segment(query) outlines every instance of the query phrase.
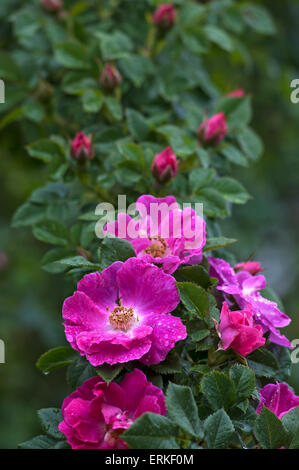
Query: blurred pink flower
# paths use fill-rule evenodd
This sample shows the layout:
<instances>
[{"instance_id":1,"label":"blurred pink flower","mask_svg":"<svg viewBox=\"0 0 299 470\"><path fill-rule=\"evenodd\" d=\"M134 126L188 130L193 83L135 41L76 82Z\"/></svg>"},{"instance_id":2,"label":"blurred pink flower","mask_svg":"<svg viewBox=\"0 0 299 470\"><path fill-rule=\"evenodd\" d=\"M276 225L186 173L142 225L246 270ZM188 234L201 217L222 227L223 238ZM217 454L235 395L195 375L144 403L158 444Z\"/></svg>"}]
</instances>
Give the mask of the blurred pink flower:
<instances>
[{"instance_id":1,"label":"blurred pink flower","mask_svg":"<svg viewBox=\"0 0 299 470\"><path fill-rule=\"evenodd\" d=\"M174 23L176 18L176 10L173 4L161 4L156 10L153 16L153 21L156 25L162 29L167 29L173 26Z\"/></svg>"},{"instance_id":2,"label":"blurred pink flower","mask_svg":"<svg viewBox=\"0 0 299 470\"><path fill-rule=\"evenodd\" d=\"M289 411L299 406L299 396L297 396L291 391L286 383L280 383L276 382L276 384L269 384L265 386L259 390L260 398L261 400L256 410L259 415L263 407L267 407L271 411L280 419L285 414Z\"/></svg>"},{"instance_id":3,"label":"blurred pink flower","mask_svg":"<svg viewBox=\"0 0 299 470\"><path fill-rule=\"evenodd\" d=\"M41 4L46 11L51 12L56 12L62 9L63 5L63 4L62 0L41 0Z\"/></svg>"},{"instance_id":4,"label":"blurred pink flower","mask_svg":"<svg viewBox=\"0 0 299 470\"><path fill-rule=\"evenodd\" d=\"M101 72L99 81L104 88L113 89L120 85L122 83L122 79L121 75L118 70L114 65L110 64L106 64Z\"/></svg>"},{"instance_id":5,"label":"blurred pink flower","mask_svg":"<svg viewBox=\"0 0 299 470\"><path fill-rule=\"evenodd\" d=\"M245 92L243 89L236 89L232 91L227 94L228 97L235 98L240 98L244 97L246 93Z\"/></svg>"},{"instance_id":6,"label":"blurred pink flower","mask_svg":"<svg viewBox=\"0 0 299 470\"><path fill-rule=\"evenodd\" d=\"M127 445L121 438L122 433L140 416L146 412L150 412L165 415L166 409L164 396L161 389L148 382L144 373L137 368L132 373L127 373L121 383L112 382L108 385L101 377L95 377L90 379L64 400L62 410L63 421L59 425L59 429L66 437L68 442L73 449L126 449Z\"/></svg>"},{"instance_id":7,"label":"blurred pink flower","mask_svg":"<svg viewBox=\"0 0 299 470\"><path fill-rule=\"evenodd\" d=\"M75 137L72 142L71 147L71 157L79 161L84 161L89 159L89 160L94 158L94 153L91 141L91 138L85 135L84 132L80 131Z\"/></svg>"},{"instance_id":8,"label":"blurred pink flower","mask_svg":"<svg viewBox=\"0 0 299 470\"><path fill-rule=\"evenodd\" d=\"M234 266L234 270L237 272L238 271L246 271L253 275L263 271L263 269L260 262L250 261L246 261L248 262L243 262L239 263Z\"/></svg>"}]
</instances>

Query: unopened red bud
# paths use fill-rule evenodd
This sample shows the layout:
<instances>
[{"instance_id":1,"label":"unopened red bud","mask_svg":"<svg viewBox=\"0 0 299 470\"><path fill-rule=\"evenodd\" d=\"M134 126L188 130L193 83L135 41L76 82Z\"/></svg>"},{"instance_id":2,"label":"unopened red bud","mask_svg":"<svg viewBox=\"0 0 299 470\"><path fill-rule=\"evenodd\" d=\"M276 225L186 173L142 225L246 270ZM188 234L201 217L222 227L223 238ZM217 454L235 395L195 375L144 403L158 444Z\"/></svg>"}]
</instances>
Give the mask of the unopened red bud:
<instances>
[{"instance_id":1,"label":"unopened red bud","mask_svg":"<svg viewBox=\"0 0 299 470\"><path fill-rule=\"evenodd\" d=\"M100 82L103 87L109 89L113 89L118 86L122 83L122 77L118 70L114 65L110 64L106 64L101 73L100 78Z\"/></svg>"},{"instance_id":2,"label":"unopened red bud","mask_svg":"<svg viewBox=\"0 0 299 470\"><path fill-rule=\"evenodd\" d=\"M62 0L41 0L41 4L44 9L49 12L57 12L61 10L63 6L63 4Z\"/></svg>"},{"instance_id":3,"label":"unopened red bud","mask_svg":"<svg viewBox=\"0 0 299 470\"><path fill-rule=\"evenodd\" d=\"M244 97L246 93L245 92L243 89L236 89L232 91L227 94L228 97L235 98L240 98Z\"/></svg>"},{"instance_id":4,"label":"unopened red bud","mask_svg":"<svg viewBox=\"0 0 299 470\"><path fill-rule=\"evenodd\" d=\"M171 147L167 147L160 153L156 155L153 161L152 166L152 173L154 177L158 182L163 184L167 182L176 177L178 169L178 160Z\"/></svg>"},{"instance_id":5,"label":"unopened red bud","mask_svg":"<svg viewBox=\"0 0 299 470\"><path fill-rule=\"evenodd\" d=\"M72 158L82 162L83 161L90 160L94 158L94 152L91 141L91 138L86 135L81 131L75 137L72 142L71 147L71 154Z\"/></svg>"},{"instance_id":6,"label":"unopened red bud","mask_svg":"<svg viewBox=\"0 0 299 470\"><path fill-rule=\"evenodd\" d=\"M227 133L227 123L225 113L221 112L216 114L202 123L197 133L199 141L205 146L218 144L225 136Z\"/></svg>"},{"instance_id":7,"label":"unopened red bud","mask_svg":"<svg viewBox=\"0 0 299 470\"><path fill-rule=\"evenodd\" d=\"M158 7L155 12L153 16L153 21L155 25L162 29L168 29L172 27L175 22L176 16L176 10L173 4L163 4Z\"/></svg>"}]
</instances>

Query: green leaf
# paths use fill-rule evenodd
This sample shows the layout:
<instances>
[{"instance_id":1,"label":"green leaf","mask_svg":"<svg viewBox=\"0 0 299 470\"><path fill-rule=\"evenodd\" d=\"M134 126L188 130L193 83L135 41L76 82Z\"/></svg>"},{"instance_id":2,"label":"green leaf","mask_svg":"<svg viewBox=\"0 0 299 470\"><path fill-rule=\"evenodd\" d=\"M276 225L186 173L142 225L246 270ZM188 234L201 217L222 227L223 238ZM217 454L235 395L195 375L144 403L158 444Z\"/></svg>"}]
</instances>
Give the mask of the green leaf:
<instances>
[{"instance_id":1,"label":"green leaf","mask_svg":"<svg viewBox=\"0 0 299 470\"><path fill-rule=\"evenodd\" d=\"M12 80L14 81L19 79L20 77L20 73L19 69L12 56L3 52L0 52L0 76L2 80Z\"/></svg>"},{"instance_id":2,"label":"green leaf","mask_svg":"<svg viewBox=\"0 0 299 470\"><path fill-rule=\"evenodd\" d=\"M58 347L50 350L43 354L37 361L36 365L42 372L46 374L54 370L71 364L78 356L76 352L72 348L68 347Z\"/></svg>"},{"instance_id":3,"label":"green leaf","mask_svg":"<svg viewBox=\"0 0 299 470\"><path fill-rule=\"evenodd\" d=\"M66 41L59 44L55 47L55 55L57 62L58 62L65 67L73 69L85 69L89 68L89 60L87 59L86 50L84 46L80 43L76 41Z\"/></svg>"},{"instance_id":4,"label":"green leaf","mask_svg":"<svg viewBox=\"0 0 299 470\"><path fill-rule=\"evenodd\" d=\"M181 300L186 308L191 314L199 317L204 319L208 315L209 311L209 301L207 292L201 287L196 285L191 282L178 282L177 286L179 290Z\"/></svg>"},{"instance_id":5,"label":"green leaf","mask_svg":"<svg viewBox=\"0 0 299 470\"><path fill-rule=\"evenodd\" d=\"M211 187L218 191L225 199L236 204L243 204L247 202L250 196L242 184L230 177L220 177L211 183Z\"/></svg>"},{"instance_id":6,"label":"green leaf","mask_svg":"<svg viewBox=\"0 0 299 470\"><path fill-rule=\"evenodd\" d=\"M101 108L103 104L103 95L100 90L92 89L94 90L90 89L85 91L82 97L83 107L84 111L88 113L97 113Z\"/></svg>"},{"instance_id":7,"label":"green leaf","mask_svg":"<svg viewBox=\"0 0 299 470\"><path fill-rule=\"evenodd\" d=\"M112 97L105 97L105 103L108 109L112 116L116 121L120 121L122 118L122 109L121 105L117 100L116 98Z\"/></svg>"},{"instance_id":8,"label":"green leaf","mask_svg":"<svg viewBox=\"0 0 299 470\"><path fill-rule=\"evenodd\" d=\"M227 51L228 52L232 52L234 48L234 46L231 37L223 30L213 25L208 25L204 27L204 31L208 39L216 44L221 48Z\"/></svg>"},{"instance_id":9,"label":"green leaf","mask_svg":"<svg viewBox=\"0 0 299 470\"><path fill-rule=\"evenodd\" d=\"M62 420L61 410L57 408L46 408L44 409L40 409L37 413L44 431L50 436L56 439L60 439L64 438L64 435L58 430L58 426L59 424Z\"/></svg>"},{"instance_id":10,"label":"green leaf","mask_svg":"<svg viewBox=\"0 0 299 470\"><path fill-rule=\"evenodd\" d=\"M44 435L39 435L28 441L21 443L18 447L22 449L51 449L55 448L55 445L57 445L57 441L54 439L48 436Z\"/></svg>"},{"instance_id":11,"label":"green leaf","mask_svg":"<svg viewBox=\"0 0 299 470\"><path fill-rule=\"evenodd\" d=\"M12 223L12 227L16 228L24 226L30 226L35 224L41 221L45 216L45 209L43 206L29 203L25 203L18 208L13 217Z\"/></svg>"},{"instance_id":12,"label":"green leaf","mask_svg":"<svg viewBox=\"0 0 299 470\"><path fill-rule=\"evenodd\" d=\"M275 414L271 412L268 408L264 407L261 411L257 418L254 428L254 434L256 438L259 442L262 448L267 449L277 449L285 445L286 439L286 432L284 428L282 423Z\"/></svg>"},{"instance_id":13,"label":"green leaf","mask_svg":"<svg viewBox=\"0 0 299 470\"><path fill-rule=\"evenodd\" d=\"M211 181L212 181L215 176L215 170L211 168L196 168L189 173L189 185L191 192L195 192L200 188L206 185Z\"/></svg>"},{"instance_id":14,"label":"green leaf","mask_svg":"<svg viewBox=\"0 0 299 470\"><path fill-rule=\"evenodd\" d=\"M201 388L203 393L214 410L221 408L228 409L235 403L236 399L236 388L233 380L229 378L226 374L218 371L214 371L204 376L201 382Z\"/></svg>"},{"instance_id":15,"label":"green leaf","mask_svg":"<svg viewBox=\"0 0 299 470\"><path fill-rule=\"evenodd\" d=\"M261 155L263 151L263 145L261 140L257 134L249 127L244 127L238 131L237 139L241 147L244 152L252 161L256 161Z\"/></svg>"},{"instance_id":16,"label":"green leaf","mask_svg":"<svg viewBox=\"0 0 299 470\"><path fill-rule=\"evenodd\" d=\"M96 371L85 358L79 357L74 361L70 364L67 370L67 381L70 386L74 389L80 386L88 379L95 376Z\"/></svg>"},{"instance_id":17,"label":"green leaf","mask_svg":"<svg viewBox=\"0 0 299 470\"><path fill-rule=\"evenodd\" d=\"M171 350L168 354L164 361L158 364L154 365L151 366L151 370L152 369L156 372L162 374L169 374L180 373L182 369L181 364L181 360L178 354L173 350Z\"/></svg>"},{"instance_id":18,"label":"green leaf","mask_svg":"<svg viewBox=\"0 0 299 470\"><path fill-rule=\"evenodd\" d=\"M146 139L148 135L150 130L146 120L141 113L138 112L132 109L127 109L126 111L126 115L128 120L128 124L129 130L131 134L136 141L142 141Z\"/></svg>"},{"instance_id":19,"label":"green leaf","mask_svg":"<svg viewBox=\"0 0 299 470\"><path fill-rule=\"evenodd\" d=\"M138 145L134 143L118 143L118 148L122 156L138 165L138 166L143 167L145 162L144 159L144 154L141 147Z\"/></svg>"},{"instance_id":20,"label":"green leaf","mask_svg":"<svg viewBox=\"0 0 299 470\"><path fill-rule=\"evenodd\" d=\"M250 354L247 358L248 365L252 368L254 372L257 376L268 377L273 377L278 373L279 369L279 365L276 358L271 352L266 349L259 348L259 349Z\"/></svg>"},{"instance_id":21,"label":"green leaf","mask_svg":"<svg viewBox=\"0 0 299 470\"><path fill-rule=\"evenodd\" d=\"M288 441L290 446L294 446L290 448L298 448L299 440L299 406L298 406L282 416L281 421L288 435Z\"/></svg>"},{"instance_id":22,"label":"green leaf","mask_svg":"<svg viewBox=\"0 0 299 470\"><path fill-rule=\"evenodd\" d=\"M234 427L229 417L223 409L220 409L206 419L204 423L205 440L207 444L209 449L219 449L228 447L232 439L234 432Z\"/></svg>"},{"instance_id":23,"label":"green leaf","mask_svg":"<svg viewBox=\"0 0 299 470\"><path fill-rule=\"evenodd\" d=\"M64 266L72 268L88 268L96 270L101 268L101 266L88 261L87 259L82 256L74 256L72 257L64 258L57 261L55 262L58 264L64 265Z\"/></svg>"},{"instance_id":24,"label":"green leaf","mask_svg":"<svg viewBox=\"0 0 299 470\"><path fill-rule=\"evenodd\" d=\"M33 231L34 236L39 240L51 244L67 246L69 242L69 231L64 225L57 221L51 220L45 220L34 226Z\"/></svg>"},{"instance_id":25,"label":"green leaf","mask_svg":"<svg viewBox=\"0 0 299 470\"><path fill-rule=\"evenodd\" d=\"M112 366L108 364L103 364L103 365L96 367L96 371L97 375L104 379L107 384L108 384L117 377L125 365L121 364L117 364Z\"/></svg>"},{"instance_id":26,"label":"green leaf","mask_svg":"<svg viewBox=\"0 0 299 470\"><path fill-rule=\"evenodd\" d=\"M131 243L126 240L118 238L105 237L101 244L100 251L100 258L102 269L107 267L116 261L123 261L123 262L132 257L135 257L136 255Z\"/></svg>"},{"instance_id":27,"label":"green leaf","mask_svg":"<svg viewBox=\"0 0 299 470\"><path fill-rule=\"evenodd\" d=\"M122 439L126 441L131 448L140 449L178 449L179 447L175 439L178 435L178 430L177 426L164 416L158 414L147 412L137 419L122 435Z\"/></svg>"},{"instance_id":28,"label":"green leaf","mask_svg":"<svg viewBox=\"0 0 299 470\"><path fill-rule=\"evenodd\" d=\"M198 415L198 411L194 397L190 387L174 384L170 382L167 389L166 398L166 402L168 417L183 430L192 435L200 439L203 437L203 433Z\"/></svg>"},{"instance_id":29,"label":"green leaf","mask_svg":"<svg viewBox=\"0 0 299 470\"><path fill-rule=\"evenodd\" d=\"M264 7L260 5L254 5L251 3L247 3L241 7L241 10L244 20L251 28L260 33L269 35L274 34L276 29L272 18L268 11Z\"/></svg>"},{"instance_id":30,"label":"green leaf","mask_svg":"<svg viewBox=\"0 0 299 470\"><path fill-rule=\"evenodd\" d=\"M27 146L27 150L30 156L41 160L47 163L56 157L62 156L63 155L61 147L55 142L49 139L41 139Z\"/></svg>"},{"instance_id":31,"label":"green leaf","mask_svg":"<svg viewBox=\"0 0 299 470\"><path fill-rule=\"evenodd\" d=\"M208 271L201 265L194 265L192 266L182 266L177 270L175 274L177 279L180 280L184 279L185 280L190 281L206 289L207 289L213 284L209 275Z\"/></svg>"},{"instance_id":32,"label":"green leaf","mask_svg":"<svg viewBox=\"0 0 299 470\"><path fill-rule=\"evenodd\" d=\"M118 59L122 58L127 57L129 52L133 49L133 44L130 38L125 34L119 31L117 31L112 34L108 34L101 32L95 33L96 37L100 40L100 45L103 57L105 60Z\"/></svg>"},{"instance_id":33,"label":"green leaf","mask_svg":"<svg viewBox=\"0 0 299 470\"><path fill-rule=\"evenodd\" d=\"M237 401L241 401L245 399L250 397L253 392L255 388L255 376L253 371L247 367L243 366L239 364L236 364L231 367L229 371L229 375L235 384L236 390Z\"/></svg>"},{"instance_id":34,"label":"green leaf","mask_svg":"<svg viewBox=\"0 0 299 470\"><path fill-rule=\"evenodd\" d=\"M202 202L205 216L210 217L224 217L228 215L227 203L223 196L219 192L213 188L203 188L198 191L196 198L194 198L194 202Z\"/></svg>"},{"instance_id":35,"label":"green leaf","mask_svg":"<svg viewBox=\"0 0 299 470\"><path fill-rule=\"evenodd\" d=\"M238 148L232 145L229 144L220 149L220 153L224 155L226 159L235 164L238 165L246 167L248 166L248 161L246 157L242 154Z\"/></svg>"},{"instance_id":36,"label":"green leaf","mask_svg":"<svg viewBox=\"0 0 299 470\"><path fill-rule=\"evenodd\" d=\"M207 239L204 248L203 248L205 252L208 251L225 247L230 245L236 242L238 240L224 237L213 237Z\"/></svg>"},{"instance_id":37,"label":"green leaf","mask_svg":"<svg viewBox=\"0 0 299 470\"><path fill-rule=\"evenodd\" d=\"M173 135L169 138L170 144L170 145L176 155L182 157L186 157L193 154L195 151L197 145L196 141L191 139L188 137L180 135Z\"/></svg>"}]
</instances>

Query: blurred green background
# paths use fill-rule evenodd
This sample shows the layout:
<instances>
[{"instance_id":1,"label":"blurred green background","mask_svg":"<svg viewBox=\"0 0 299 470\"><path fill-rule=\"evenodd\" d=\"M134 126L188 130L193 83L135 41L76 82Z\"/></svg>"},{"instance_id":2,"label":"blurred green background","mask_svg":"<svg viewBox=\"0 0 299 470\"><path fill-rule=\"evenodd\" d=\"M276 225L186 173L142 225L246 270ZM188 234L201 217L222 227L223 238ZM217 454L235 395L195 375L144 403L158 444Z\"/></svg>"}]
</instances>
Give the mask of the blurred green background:
<instances>
[{"instance_id":1,"label":"blurred green background","mask_svg":"<svg viewBox=\"0 0 299 470\"><path fill-rule=\"evenodd\" d=\"M212 78L218 86L225 90L243 88L252 95L254 112L253 127L263 139L265 148L262 159L249 168L234 168L235 175L246 187L254 198L245 206L233 207L233 218L223 221L223 229L226 236L240 239L233 249L241 261L251 256L263 263L268 282L282 298L286 311L293 319L292 325L283 331L290 339L299 338L299 275L298 220L299 194L299 159L298 150L299 104L292 104L290 100L290 81L299 76L299 2L290 0L275 2L265 0L257 3L266 5L274 17L277 27L277 34L272 37L259 36L253 33L247 39L247 46L252 56L245 68L232 58L230 64L223 54L210 59ZM35 411L41 407L58 406L69 391L64 379L65 370L59 371L45 377L35 367L35 363L40 354L51 347L64 344L64 337L61 325L61 305L68 288L66 281L60 282L59 275L52 276L41 270L40 260L47 247L32 238L30 230L9 228L12 214L45 177L43 164L29 158L25 150L20 147L20 142L29 142L34 139L34 131L28 122L21 125L14 123L1 132L0 183L2 198L0 220L0 339L4 339L6 347L6 364L0 364L0 448L14 448L18 443L28 439L40 431ZM10 25L2 20L0 28L0 46L5 47ZM299 364L293 366L292 384L299 395ZM19 2L12 0L12 8Z\"/></svg>"}]
</instances>

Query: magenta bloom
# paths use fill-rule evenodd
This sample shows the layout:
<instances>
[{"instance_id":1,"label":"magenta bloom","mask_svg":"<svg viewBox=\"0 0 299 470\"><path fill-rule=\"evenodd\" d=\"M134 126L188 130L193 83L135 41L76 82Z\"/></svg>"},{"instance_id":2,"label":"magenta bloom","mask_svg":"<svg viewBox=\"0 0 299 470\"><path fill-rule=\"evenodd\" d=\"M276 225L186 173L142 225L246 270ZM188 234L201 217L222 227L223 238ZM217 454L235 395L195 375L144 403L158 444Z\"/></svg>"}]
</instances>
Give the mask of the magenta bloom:
<instances>
[{"instance_id":1,"label":"magenta bloom","mask_svg":"<svg viewBox=\"0 0 299 470\"><path fill-rule=\"evenodd\" d=\"M280 311L276 303L265 298L260 294L259 290L266 288L266 281L263 275L252 276L248 271L243 270L236 273L226 261L218 258L209 257L210 271L210 276L215 277L219 280L217 288L222 291L225 299L230 305L230 296L232 296L242 310L247 306L251 305L255 321L263 327L264 333L269 332L269 340L282 346L292 347L290 342L285 336L281 335L277 328L286 327L291 321L287 315Z\"/></svg>"},{"instance_id":2,"label":"magenta bloom","mask_svg":"<svg viewBox=\"0 0 299 470\"><path fill-rule=\"evenodd\" d=\"M227 94L228 97L235 98L241 98L245 96L245 91L242 89L236 89L232 91Z\"/></svg>"},{"instance_id":3,"label":"magenta bloom","mask_svg":"<svg viewBox=\"0 0 299 470\"><path fill-rule=\"evenodd\" d=\"M263 269L260 262L248 261L247 262L243 262L239 263L234 266L234 270L237 272L238 271L246 271L253 275L263 271Z\"/></svg>"},{"instance_id":4,"label":"magenta bloom","mask_svg":"<svg viewBox=\"0 0 299 470\"><path fill-rule=\"evenodd\" d=\"M156 155L153 161L152 166L152 173L156 180L160 183L165 183L176 177L178 168L178 162L176 156L173 151L171 147L167 147L160 153Z\"/></svg>"},{"instance_id":5,"label":"magenta bloom","mask_svg":"<svg viewBox=\"0 0 299 470\"><path fill-rule=\"evenodd\" d=\"M121 438L121 434L140 416L146 412L150 412L165 415L166 411L165 400L162 390L150 383L142 371L136 369L132 372L127 374L119 385L113 381L109 385L100 377L95 377L90 379L64 400L62 407L62 415L64 420L59 424L59 429L66 437L68 442L73 449L124 449L128 446Z\"/></svg>"},{"instance_id":6,"label":"magenta bloom","mask_svg":"<svg viewBox=\"0 0 299 470\"><path fill-rule=\"evenodd\" d=\"M71 147L71 154L72 158L77 159L75 160L83 161L94 158L94 153L91 141L91 138L84 134L84 132L80 131L75 137L72 142Z\"/></svg>"},{"instance_id":7,"label":"magenta bloom","mask_svg":"<svg viewBox=\"0 0 299 470\"><path fill-rule=\"evenodd\" d=\"M172 27L175 21L176 17L176 10L173 4L161 4L156 10L153 16L153 21L156 25L162 29L167 29Z\"/></svg>"},{"instance_id":8,"label":"magenta bloom","mask_svg":"<svg viewBox=\"0 0 299 470\"><path fill-rule=\"evenodd\" d=\"M299 406L299 397L297 396L291 391L286 383L280 383L276 382L276 384L269 384L265 386L259 390L260 398L261 400L256 410L259 415L263 407L267 407L271 411L280 419L285 414L289 411Z\"/></svg>"},{"instance_id":9,"label":"magenta bloom","mask_svg":"<svg viewBox=\"0 0 299 470\"><path fill-rule=\"evenodd\" d=\"M99 79L102 86L109 89L112 89L118 86L122 83L122 78L118 70L114 65L110 64L106 64L102 71Z\"/></svg>"},{"instance_id":10,"label":"magenta bloom","mask_svg":"<svg viewBox=\"0 0 299 470\"><path fill-rule=\"evenodd\" d=\"M162 198L156 198L150 195L144 195L139 197L136 203L136 208L140 215L138 220L132 218L124 213L119 214L116 222L109 222L103 230L115 236L128 240L132 245L135 251L137 257L151 263L162 265L164 271L171 274L182 264L197 264L201 262L202 256L202 249L205 243L205 221L190 207L180 210L178 204L173 196L169 196Z\"/></svg>"},{"instance_id":11,"label":"magenta bloom","mask_svg":"<svg viewBox=\"0 0 299 470\"><path fill-rule=\"evenodd\" d=\"M199 141L204 145L215 145L219 143L223 139L227 133L227 123L225 114L222 112L216 114L210 118L204 121L199 128L197 133Z\"/></svg>"},{"instance_id":12,"label":"magenta bloom","mask_svg":"<svg viewBox=\"0 0 299 470\"><path fill-rule=\"evenodd\" d=\"M101 273L96 272L87 275L78 283L76 292L64 301L63 310L64 325L66 337L72 347L86 357L94 367L105 363L112 365L138 359L147 365L156 364L164 360L167 354L174 346L176 342L186 338L186 329L179 318L167 313L175 309L180 300L177 289L175 279L157 267L134 257L124 262L115 262Z\"/></svg>"},{"instance_id":13,"label":"magenta bloom","mask_svg":"<svg viewBox=\"0 0 299 470\"><path fill-rule=\"evenodd\" d=\"M223 302L220 319L219 330L223 348L224 350L231 348L242 356L246 356L256 349L265 344L265 338L263 338L263 331L262 327L254 323L252 309L250 305L243 310L239 311L230 311L230 310L226 302Z\"/></svg>"}]
</instances>

